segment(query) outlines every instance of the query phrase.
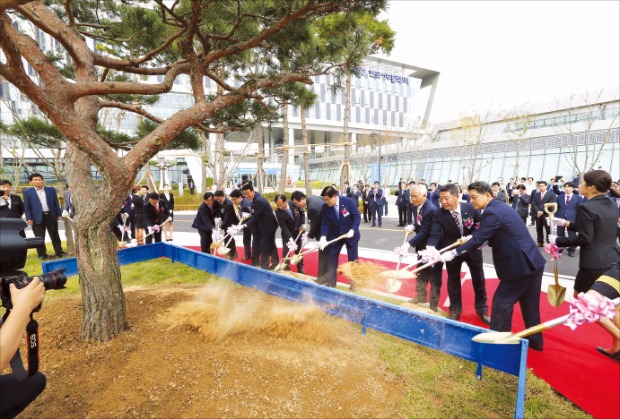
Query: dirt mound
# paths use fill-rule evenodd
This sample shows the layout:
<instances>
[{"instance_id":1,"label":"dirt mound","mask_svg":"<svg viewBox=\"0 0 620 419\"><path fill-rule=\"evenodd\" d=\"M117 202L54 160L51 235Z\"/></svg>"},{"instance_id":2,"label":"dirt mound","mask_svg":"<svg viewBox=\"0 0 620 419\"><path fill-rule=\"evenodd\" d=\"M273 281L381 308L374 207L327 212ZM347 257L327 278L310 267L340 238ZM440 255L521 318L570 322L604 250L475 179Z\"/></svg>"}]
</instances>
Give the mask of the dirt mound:
<instances>
[{"instance_id":1,"label":"dirt mound","mask_svg":"<svg viewBox=\"0 0 620 419\"><path fill-rule=\"evenodd\" d=\"M109 343L84 342L78 339L81 317L80 298L59 298L48 302L37 316L40 325L41 351L41 369L48 377L48 388L24 413L23 417L296 417L393 417L399 415L404 386L385 366L378 356L379 348L369 339L361 334L358 326L326 315L311 304L293 304L257 291L218 280L202 288L143 288L126 292L129 329Z\"/></svg>"}]
</instances>

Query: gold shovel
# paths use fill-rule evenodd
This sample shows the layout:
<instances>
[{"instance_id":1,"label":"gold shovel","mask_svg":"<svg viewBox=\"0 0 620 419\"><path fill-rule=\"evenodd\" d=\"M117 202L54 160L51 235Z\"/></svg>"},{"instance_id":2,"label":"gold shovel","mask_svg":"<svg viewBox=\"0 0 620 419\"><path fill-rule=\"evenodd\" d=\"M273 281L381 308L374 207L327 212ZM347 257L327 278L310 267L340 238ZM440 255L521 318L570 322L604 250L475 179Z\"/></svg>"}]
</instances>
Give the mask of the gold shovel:
<instances>
[{"instance_id":1,"label":"gold shovel","mask_svg":"<svg viewBox=\"0 0 620 419\"><path fill-rule=\"evenodd\" d=\"M409 269L419 263L419 260L401 269L384 271L380 275L387 278L386 283L386 289L392 293L396 292L401 288L402 282L398 279L411 279L415 278L417 273L441 261L435 261L427 263L410 272ZM460 239L450 245L438 251L441 253L450 250L462 244L464 242Z\"/></svg>"},{"instance_id":2,"label":"gold shovel","mask_svg":"<svg viewBox=\"0 0 620 419\"><path fill-rule=\"evenodd\" d=\"M308 250L299 253L294 255L289 259L292 266L298 264L305 255L311 253L312 253L317 251L321 249L319 247L315 247ZM354 233L350 235L351 231L336 238L325 243L325 247L326 247L333 243L343 239L353 237Z\"/></svg>"},{"instance_id":3,"label":"gold shovel","mask_svg":"<svg viewBox=\"0 0 620 419\"><path fill-rule=\"evenodd\" d=\"M565 298L566 288L560 285L559 281L558 262L556 258L553 262L553 268L555 284L550 284L548 288L547 295L549 303L554 307L561 305ZM557 203L546 203L544 206L544 211L549 215L549 223L551 227L551 233L555 235L556 231L553 222L554 215L557 211L558 205Z\"/></svg>"},{"instance_id":4,"label":"gold shovel","mask_svg":"<svg viewBox=\"0 0 620 419\"><path fill-rule=\"evenodd\" d=\"M491 331L478 334L473 337L472 341L491 344L515 344L519 343L520 339L543 331L562 324L569 318L571 314L566 314L566 315L550 320L516 333ZM620 305L620 298L617 298L612 301L615 306Z\"/></svg>"}]
</instances>

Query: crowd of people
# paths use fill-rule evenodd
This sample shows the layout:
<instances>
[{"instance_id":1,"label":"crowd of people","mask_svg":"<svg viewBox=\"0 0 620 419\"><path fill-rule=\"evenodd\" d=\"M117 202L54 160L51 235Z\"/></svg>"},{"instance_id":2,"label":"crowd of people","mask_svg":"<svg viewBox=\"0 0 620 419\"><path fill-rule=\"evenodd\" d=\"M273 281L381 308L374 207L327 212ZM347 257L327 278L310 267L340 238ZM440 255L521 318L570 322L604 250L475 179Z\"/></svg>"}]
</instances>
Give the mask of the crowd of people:
<instances>
[{"instance_id":1,"label":"crowd of people","mask_svg":"<svg viewBox=\"0 0 620 419\"><path fill-rule=\"evenodd\" d=\"M461 267L464 262L470 270L475 297L475 310L481 321L498 331L510 331L514 306L520 304L525 326L530 327L540 323L539 300L545 260L539 248L553 244L573 258L579 248L579 268L574 287L575 295L588 292L596 281L620 261L620 192L608 173L602 170L592 170L576 181L562 182L561 177L535 182L532 177L490 184L477 181L463 187L451 181L441 184L401 179L395 191L399 227L409 228L414 235L405 245L394 249L399 256L417 255L420 266L430 260L437 263L417 274L415 302L437 311L444 263L447 274L447 287L450 303L449 319L459 320L463 310L461 294ZM243 260L263 269L291 269L291 259L297 273L305 274L303 258L291 257L309 246L318 252L318 269L316 283L335 288L340 252L346 246L348 261L357 261L361 223L371 223L371 227L381 228L387 211L389 191L387 185L358 183L351 187L347 182L341 192L335 185L325 187L319 195L308 196L296 189L288 200L285 194L275 195L275 208L247 181L227 194L222 190L205 193L191 226L199 233L201 252L212 253L221 245L228 249L224 254L231 259L239 259L234 236L243 235ZM110 227L120 242L135 239L137 245L173 239L174 198L168 185L164 185L163 193L150 192L147 186L136 187L126 198L120 211ZM35 173L29 177L33 187L24 191L23 198L11 193L11 182L1 180L0 216L21 218L24 213L36 236L43 237L49 232L57 256L64 255L58 235L58 220L74 214L70 195L65 197L62 211L54 189L43 185L42 175ZM489 314L481 248L488 245L492 248L493 261L500 283L494 295ZM601 351L618 361L620 338L616 319L612 350ZM543 341L540 333L529 337L531 348L542 351ZM276 246L276 235L279 226L285 256L281 261ZM537 231L535 241L528 229L528 218ZM41 259L48 257L43 249L38 249ZM617 281L610 286L620 293Z\"/></svg>"}]
</instances>

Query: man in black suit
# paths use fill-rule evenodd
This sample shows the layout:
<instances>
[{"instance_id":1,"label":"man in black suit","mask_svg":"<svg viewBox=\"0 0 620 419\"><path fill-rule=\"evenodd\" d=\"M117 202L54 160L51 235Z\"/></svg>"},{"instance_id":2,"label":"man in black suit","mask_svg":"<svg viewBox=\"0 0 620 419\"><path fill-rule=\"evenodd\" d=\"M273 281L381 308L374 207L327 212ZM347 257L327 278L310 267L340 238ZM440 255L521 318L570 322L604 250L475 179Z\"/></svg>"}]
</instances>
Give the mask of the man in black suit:
<instances>
[{"instance_id":1,"label":"man in black suit","mask_svg":"<svg viewBox=\"0 0 620 419\"><path fill-rule=\"evenodd\" d=\"M274 200L276 204L277 208L275 211L276 218L281 230L283 256L286 256L290 251L288 246L290 241L297 239L295 242L297 248L294 253L302 248L302 238L300 233L303 233L303 229L302 214L298 207L290 201L287 201L286 195L281 194L277 194ZM303 257L297 265L297 272L300 273L305 274L303 267ZM288 261L286 264L286 269L290 270Z\"/></svg>"},{"instance_id":2,"label":"man in black suit","mask_svg":"<svg viewBox=\"0 0 620 419\"><path fill-rule=\"evenodd\" d=\"M153 241L157 242L161 242L162 232L162 224L170 218L170 213L167 205L164 201L160 199L160 195L156 192L153 192L148 195L148 201L144 208L144 223L145 229L148 231L145 243L150 245Z\"/></svg>"},{"instance_id":3,"label":"man in black suit","mask_svg":"<svg viewBox=\"0 0 620 419\"><path fill-rule=\"evenodd\" d=\"M526 192L526 188L524 184L519 184L513 191L513 193L510 197L510 202L512 207L518 214L525 224L527 225L527 219L528 211L529 207L530 197Z\"/></svg>"},{"instance_id":4,"label":"man in black suit","mask_svg":"<svg viewBox=\"0 0 620 419\"><path fill-rule=\"evenodd\" d=\"M364 223L368 223L369 222L371 218L369 200L370 185L369 184L365 184L363 189L361 193L361 195L363 203L363 215Z\"/></svg>"},{"instance_id":5,"label":"man in black suit","mask_svg":"<svg viewBox=\"0 0 620 419\"><path fill-rule=\"evenodd\" d=\"M399 222L398 227L404 227L407 223L407 214L408 208L410 204L410 197L409 190L406 183L401 181L396 192L397 199L396 200L396 205L398 210Z\"/></svg>"},{"instance_id":6,"label":"man in black suit","mask_svg":"<svg viewBox=\"0 0 620 419\"><path fill-rule=\"evenodd\" d=\"M234 206L231 200L225 197L225 194L223 190L216 190L214 194L214 198L217 203L219 203L220 209L220 214L217 216L221 218L221 229L225 232L233 225L237 225L239 222L235 213ZM237 252L234 237L231 237L227 247L231 250L226 256L227 259L233 260L237 258Z\"/></svg>"},{"instance_id":7,"label":"man in black suit","mask_svg":"<svg viewBox=\"0 0 620 419\"><path fill-rule=\"evenodd\" d=\"M443 248L452 244L463 237L471 235L475 230L481 214L468 203L459 203L459 188L453 184L447 184L439 188L439 201L441 206L434 214L431 234L426 245L438 248ZM465 262L470 270L475 297L475 305L476 313L485 324L490 324L490 319L488 315L487 296L484 277L482 252L478 249L474 249L445 264L448 275L447 289L450 300L450 319L459 320L462 310L461 285L461 271L462 263Z\"/></svg>"},{"instance_id":8,"label":"man in black suit","mask_svg":"<svg viewBox=\"0 0 620 419\"><path fill-rule=\"evenodd\" d=\"M384 192L380 185L378 181L375 181L373 188L369 190L368 195L368 199L370 211L372 222L371 226L373 227L378 224L379 227L382 227L383 207L385 203L385 199L383 193Z\"/></svg>"},{"instance_id":9,"label":"man in black suit","mask_svg":"<svg viewBox=\"0 0 620 419\"><path fill-rule=\"evenodd\" d=\"M11 194L12 188L12 183L8 180L0 180L0 218L22 218L24 211L24 207L23 202L20 196L15 194ZM26 237L24 230L19 231L20 236Z\"/></svg>"},{"instance_id":10,"label":"man in black suit","mask_svg":"<svg viewBox=\"0 0 620 419\"><path fill-rule=\"evenodd\" d=\"M566 182L564 185L564 192L557 196L556 201L558 204L558 210L555 217L564 219L574 224L576 220L577 207L583 202L583 198L579 195L574 193L575 185L573 182ZM557 237L565 237L565 230L570 239L575 239L577 234L575 231L566 230L564 226L557 226ZM574 257L576 246L568 246L567 251L569 257ZM559 252L563 252L561 248Z\"/></svg>"},{"instance_id":11,"label":"man in black suit","mask_svg":"<svg viewBox=\"0 0 620 419\"><path fill-rule=\"evenodd\" d=\"M420 184L411 187L411 202L413 209L413 224L416 235L411 239L405 247L409 246L414 247L416 251L425 250L431 233L434 215L437 208L427 198L427 189L425 185ZM431 286L430 295L430 308L434 311L438 310L439 297L441 285L441 279L442 263L436 263L435 265L419 272L416 281L416 297L413 302L420 304L426 304L428 296L427 287L430 281Z\"/></svg>"},{"instance_id":12,"label":"man in black suit","mask_svg":"<svg viewBox=\"0 0 620 419\"><path fill-rule=\"evenodd\" d=\"M197 228L201 241L201 252L210 254L211 252L210 246L213 242L212 235L213 230L215 227L215 218L220 216L220 210L219 203L214 198L214 194L211 192L206 192L203 197L204 202L199 207L191 228Z\"/></svg>"},{"instance_id":13,"label":"man in black suit","mask_svg":"<svg viewBox=\"0 0 620 419\"><path fill-rule=\"evenodd\" d=\"M250 228L254 227L256 232L257 238L255 235L254 240L258 240L259 244L260 262L260 266L264 269L269 269L273 270L277 265L279 261L275 239L275 235L278 225L276 218L270 204L266 199L255 192L252 184L244 184L241 189L243 196L251 202L252 217L245 224Z\"/></svg>"},{"instance_id":14,"label":"man in black suit","mask_svg":"<svg viewBox=\"0 0 620 419\"><path fill-rule=\"evenodd\" d=\"M291 201L301 210L301 223L309 225L308 238L310 239L319 240L321 236L322 209L324 201L321 197L312 195L307 197L302 191L294 191L291 197ZM319 261L318 268L317 283L322 284L326 284L328 280L329 256L329 249L318 250L318 257Z\"/></svg>"},{"instance_id":15,"label":"man in black suit","mask_svg":"<svg viewBox=\"0 0 620 419\"><path fill-rule=\"evenodd\" d=\"M542 278L545 261L532 239L528 230L514 210L504 204L493 199L493 190L487 182L474 182L467 187L474 208L481 211L480 226L472 235L470 240L453 250L442 254L442 261L449 262L455 258L480 247L487 241L492 250L494 264L499 280L499 285L493 297L490 329L497 331L511 332L514 305L519 301L525 326L527 328L540 324L540 299ZM541 332L528 337L532 349L543 350L543 338Z\"/></svg>"},{"instance_id":16,"label":"man in black suit","mask_svg":"<svg viewBox=\"0 0 620 419\"><path fill-rule=\"evenodd\" d=\"M550 228L547 224L547 215L544 209L544 204L549 203L555 203L557 196L551 191L547 191L547 181L538 181L538 193L533 194L531 203L532 207L532 212L536 217L537 247L544 247L545 238L543 236L543 227L545 228L546 234L546 242L548 242L548 236L550 233Z\"/></svg>"}]
</instances>

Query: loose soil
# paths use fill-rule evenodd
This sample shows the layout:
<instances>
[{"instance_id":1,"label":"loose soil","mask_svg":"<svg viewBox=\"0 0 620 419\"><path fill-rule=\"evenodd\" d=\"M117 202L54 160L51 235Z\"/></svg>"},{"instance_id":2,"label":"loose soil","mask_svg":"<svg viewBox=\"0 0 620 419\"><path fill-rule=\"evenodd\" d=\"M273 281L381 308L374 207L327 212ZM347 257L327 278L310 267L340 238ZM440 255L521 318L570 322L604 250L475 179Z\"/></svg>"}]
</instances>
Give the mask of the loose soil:
<instances>
[{"instance_id":1,"label":"loose soil","mask_svg":"<svg viewBox=\"0 0 620 419\"><path fill-rule=\"evenodd\" d=\"M128 330L108 343L86 342L79 339L82 300L78 297L57 298L46 303L36 317L40 326L41 352L41 369L47 376L47 389L24 413L22 417L52 418L139 417L176 418L234 417L307 418L402 417L401 406L405 386L381 361L377 344L360 332L360 327L325 314L310 304L296 304L224 281L217 281L202 287L126 288Z\"/></svg>"}]
</instances>

